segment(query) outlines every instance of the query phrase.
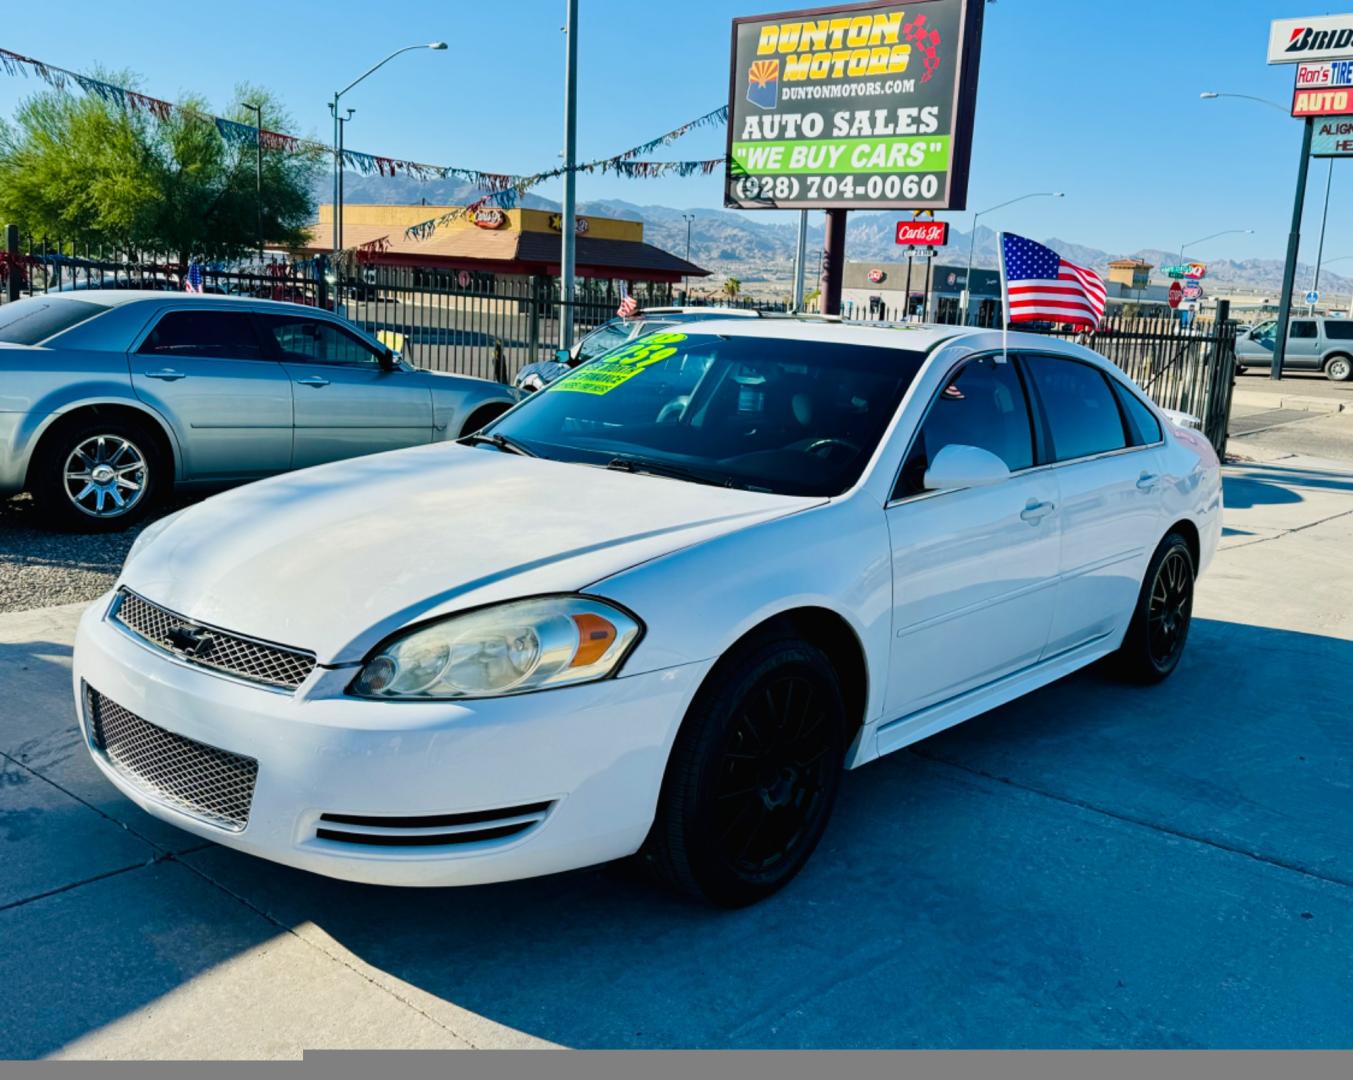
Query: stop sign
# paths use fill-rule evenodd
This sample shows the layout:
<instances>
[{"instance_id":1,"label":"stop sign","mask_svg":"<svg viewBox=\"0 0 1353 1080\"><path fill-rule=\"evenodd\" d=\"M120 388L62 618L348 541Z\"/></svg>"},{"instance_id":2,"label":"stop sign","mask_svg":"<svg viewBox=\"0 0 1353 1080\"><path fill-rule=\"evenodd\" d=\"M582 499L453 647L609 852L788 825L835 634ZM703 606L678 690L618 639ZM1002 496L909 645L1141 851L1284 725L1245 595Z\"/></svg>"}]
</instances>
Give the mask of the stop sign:
<instances>
[{"instance_id":1,"label":"stop sign","mask_svg":"<svg viewBox=\"0 0 1353 1080\"><path fill-rule=\"evenodd\" d=\"M1179 281L1174 281L1171 285L1168 292L1168 303L1171 308L1178 308L1183 299L1183 287Z\"/></svg>"}]
</instances>

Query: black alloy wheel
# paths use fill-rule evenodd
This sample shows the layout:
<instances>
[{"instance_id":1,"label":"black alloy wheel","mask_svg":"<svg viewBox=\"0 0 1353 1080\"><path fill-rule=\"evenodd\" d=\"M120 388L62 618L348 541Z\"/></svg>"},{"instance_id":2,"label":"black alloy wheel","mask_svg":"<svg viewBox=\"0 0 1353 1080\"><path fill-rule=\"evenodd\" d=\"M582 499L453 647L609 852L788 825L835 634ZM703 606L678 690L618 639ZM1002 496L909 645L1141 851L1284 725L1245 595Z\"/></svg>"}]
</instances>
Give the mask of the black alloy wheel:
<instances>
[{"instance_id":1,"label":"black alloy wheel","mask_svg":"<svg viewBox=\"0 0 1353 1080\"><path fill-rule=\"evenodd\" d=\"M834 669L821 650L800 640L781 638L756 642L730 653L712 672L688 713L669 762L654 826L642 855L662 880L683 892L721 906L740 907L771 895L798 874L823 835L836 797L846 751L845 709Z\"/></svg>"},{"instance_id":2,"label":"black alloy wheel","mask_svg":"<svg viewBox=\"0 0 1353 1080\"><path fill-rule=\"evenodd\" d=\"M1151 560L1141 590L1137 606L1122 645L1114 657L1120 673L1132 681L1143 683L1159 682L1169 676L1177 666L1183 653L1191 624L1196 568L1191 548L1183 536L1172 532L1164 539Z\"/></svg>"}]
</instances>

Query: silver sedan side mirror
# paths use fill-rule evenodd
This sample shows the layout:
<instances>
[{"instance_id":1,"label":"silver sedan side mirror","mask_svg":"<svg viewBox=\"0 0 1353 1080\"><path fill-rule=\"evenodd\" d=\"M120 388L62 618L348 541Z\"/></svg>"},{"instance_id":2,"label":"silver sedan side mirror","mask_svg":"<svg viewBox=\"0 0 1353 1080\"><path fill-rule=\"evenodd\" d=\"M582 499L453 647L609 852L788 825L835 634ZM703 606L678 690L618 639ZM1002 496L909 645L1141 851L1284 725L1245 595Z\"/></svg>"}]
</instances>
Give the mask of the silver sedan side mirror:
<instances>
[{"instance_id":1,"label":"silver sedan side mirror","mask_svg":"<svg viewBox=\"0 0 1353 1080\"><path fill-rule=\"evenodd\" d=\"M1011 471L1000 458L986 450L973 446L957 444L950 444L940 450L925 472L923 483L926 490L950 490L989 486L1001 483L1009 479Z\"/></svg>"}]
</instances>

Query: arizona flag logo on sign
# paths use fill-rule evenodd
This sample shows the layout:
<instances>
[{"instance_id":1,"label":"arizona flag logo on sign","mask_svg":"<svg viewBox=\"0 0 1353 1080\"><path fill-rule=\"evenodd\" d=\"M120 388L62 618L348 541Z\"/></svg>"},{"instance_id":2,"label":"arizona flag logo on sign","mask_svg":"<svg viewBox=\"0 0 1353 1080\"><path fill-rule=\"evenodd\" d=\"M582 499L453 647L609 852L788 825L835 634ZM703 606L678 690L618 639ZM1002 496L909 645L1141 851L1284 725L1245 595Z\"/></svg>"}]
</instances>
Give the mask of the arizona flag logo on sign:
<instances>
[{"instance_id":1,"label":"arizona flag logo on sign","mask_svg":"<svg viewBox=\"0 0 1353 1080\"><path fill-rule=\"evenodd\" d=\"M778 103L778 81L780 64L777 60L758 60L753 62L748 71L747 99L749 103L766 110L775 109Z\"/></svg>"}]
</instances>

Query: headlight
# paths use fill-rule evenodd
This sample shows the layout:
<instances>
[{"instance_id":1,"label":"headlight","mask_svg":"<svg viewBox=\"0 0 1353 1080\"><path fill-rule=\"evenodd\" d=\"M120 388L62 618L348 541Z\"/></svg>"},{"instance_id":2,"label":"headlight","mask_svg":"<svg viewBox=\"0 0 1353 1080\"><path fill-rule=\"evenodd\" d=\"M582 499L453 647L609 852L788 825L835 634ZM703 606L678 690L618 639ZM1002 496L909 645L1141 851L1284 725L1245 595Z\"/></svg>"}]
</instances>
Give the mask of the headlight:
<instances>
[{"instance_id":1,"label":"headlight","mask_svg":"<svg viewBox=\"0 0 1353 1080\"><path fill-rule=\"evenodd\" d=\"M350 690L361 697L385 699L448 699L496 696L602 679L616 669L639 635L640 627L633 617L603 602L580 597L549 597L511 602L452 617L413 630L384 644L365 664Z\"/></svg>"}]
</instances>

